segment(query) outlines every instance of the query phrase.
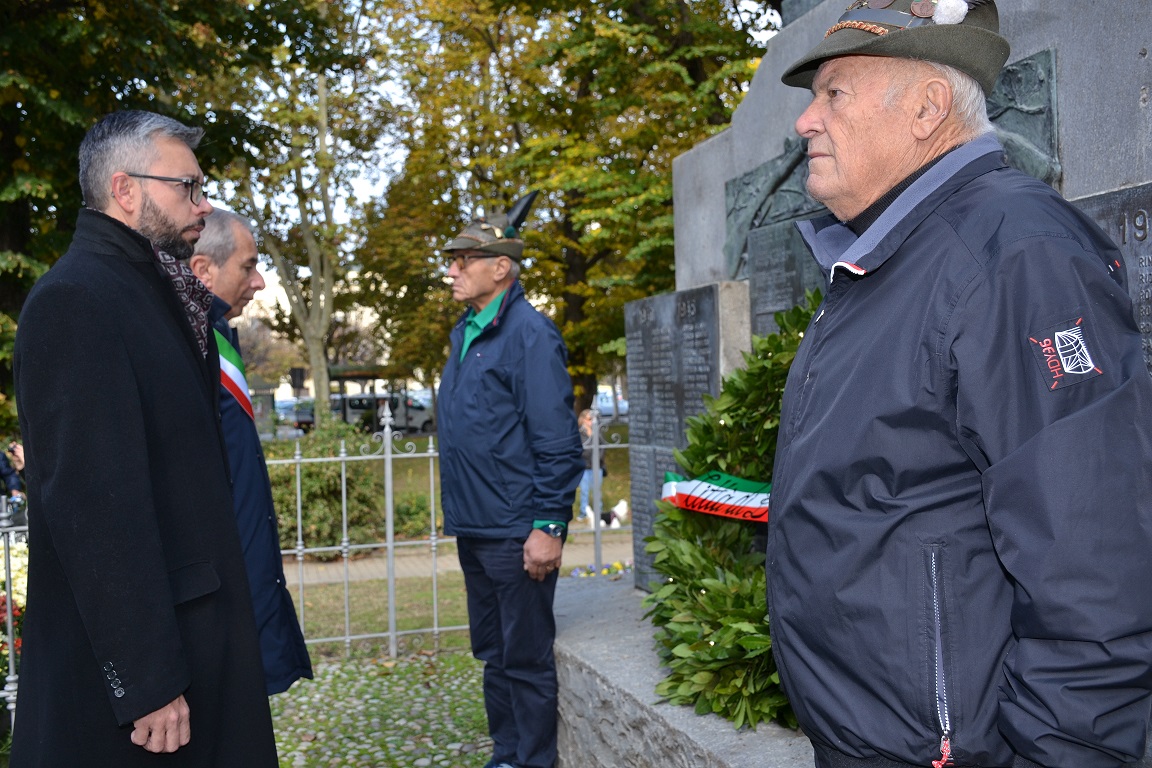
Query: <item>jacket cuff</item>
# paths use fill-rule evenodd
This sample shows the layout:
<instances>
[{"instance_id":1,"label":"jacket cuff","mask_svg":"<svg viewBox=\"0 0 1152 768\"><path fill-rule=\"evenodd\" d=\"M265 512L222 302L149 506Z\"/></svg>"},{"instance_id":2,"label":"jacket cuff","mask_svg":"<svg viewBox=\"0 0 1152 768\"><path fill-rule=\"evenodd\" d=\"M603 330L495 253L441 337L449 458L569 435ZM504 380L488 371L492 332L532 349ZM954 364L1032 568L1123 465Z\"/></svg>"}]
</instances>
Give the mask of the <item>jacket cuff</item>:
<instances>
[{"instance_id":1,"label":"jacket cuff","mask_svg":"<svg viewBox=\"0 0 1152 768\"><path fill-rule=\"evenodd\" d=\"M554 522L562 524L569 528L573 515L571 508L563 508L559 509L543 510L533 517L533 523L543 523Z\"/></svg>"}]
</instances>

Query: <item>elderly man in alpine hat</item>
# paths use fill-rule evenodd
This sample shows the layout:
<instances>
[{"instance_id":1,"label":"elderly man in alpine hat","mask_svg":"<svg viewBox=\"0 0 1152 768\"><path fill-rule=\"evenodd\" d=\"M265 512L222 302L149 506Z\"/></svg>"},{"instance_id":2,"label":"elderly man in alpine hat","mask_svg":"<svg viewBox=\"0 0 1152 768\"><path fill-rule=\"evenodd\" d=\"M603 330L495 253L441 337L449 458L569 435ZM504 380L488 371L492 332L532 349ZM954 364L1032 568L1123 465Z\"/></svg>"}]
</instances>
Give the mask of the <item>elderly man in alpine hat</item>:
<instances>
[{"instance_id":1,"label":"elderly man in alpine hat","mask_svg":"<svg viewBox=\"0 0 1152 768\"><path fill-rule=\"evenodd\" d=\"M983 102L1008 55L994 2L870 0L853 3L817 46L783 74L784 84L812 89L812 102L795 124L808 146L808 191L832 213L799 226L828 281L824 303L808 329L790 371L782 406L767 557L773 648L783 682L821 768L944 766L1099 768L1132 762L1144 755L1152 681L1152 440L1148 418L1152 394L1119 251L1096 225L1047 186L1006 166Z\"/></svg>"},{"instance_id":2,"label":"elderly man in alpine hat","mask_svg":"<svg viewBox=\"0 0 1152 768\"><path fill-rule=\"evenodd\" d=\"M483 690L494 754L485 768L553 768L557 753L557 679L552 647L555 635L553 599L575 492L583 471L582 446L577 427L565 345L554 323L529 303L518 280L525 245L518 232L535 196L532 192L504 214L474 220L444 246L454 299L468 306L451 333L451 352L442 376L437 403L442 497L446 535L455 535L467 592L472 653L485 664Z\"/></svg>"}]
</instances>

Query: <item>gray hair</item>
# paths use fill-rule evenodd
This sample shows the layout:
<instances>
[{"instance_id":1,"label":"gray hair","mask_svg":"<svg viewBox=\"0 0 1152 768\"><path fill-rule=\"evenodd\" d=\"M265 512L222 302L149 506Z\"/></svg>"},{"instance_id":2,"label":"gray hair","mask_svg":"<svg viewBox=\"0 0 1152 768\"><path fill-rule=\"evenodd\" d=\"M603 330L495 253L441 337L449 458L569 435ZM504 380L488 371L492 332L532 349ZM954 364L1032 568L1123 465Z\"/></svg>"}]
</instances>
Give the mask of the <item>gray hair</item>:
<instances>
[{"instance_id":1,"label":"gray hair","mask_svg":"<svg viewBox=\"0 0 1152 768\"><path fill-rule=\"evenodd\" d=\"M514 259L510 259L511 265L509 271L510 276L514 279L518 279L520 275L521 271L521 264L519 260Z\"/></svg>"},{"instance_id":2,"label":"gray hair","mask_svg":"<svg viewBox=\"0 0 1152 768\"><path fill-rule=\"evenodd\" d=\"M916 60L914 62L930 68L947 81L952 91L953 101L952 113L960 123L967 141L994 130L987 113L986 99L983 90L976 79L952 66L930 61ZM914 83L918 80L916 70L906 66L908 59L893 59L893 77L886 96L886 103L891 104Z\"/></svg>"},{"instance_id":3,"label":"gray hair","mask_svg":"<svg viewBox=\"0 0 1152 768\"><path fill-rule=\"evenodd\" d=\"M952 66L933 62L924 62L940 73L949 82L953 95L953 111L968 135L969 140L995 130L987 114L986 98L981 86L975 78Z\"/></svg>"},{"instance_id":4,"label":"gray hair","mask_svg":"<svg viewBox=\"0 0 1152 768\"><path fill-rule=\"evenodd\" d=\"M205 219L204 227L195 246L194 254L207 255L217 267L223 267L237 248L234 225L238 224L256 239L256 232L248 219L233 212L221 209L214 209L212 214Z\"/></svg>"},{"instance_id":5,"label":"gray hair","mask_svg":"<svg viewBox=\"0 0 1152 768\"><path fill-rule=\"evenodd\" d=\"M80 146L79 155L79 179L85 204L89 208L104 211L111 202L110 178L117 172L144 172L159 157L155 141L158 136L180 140L194 151L203 135L203 129L191 127L165 116L145 111L126 110L108 114L88 131Z\"/></svg>"}]
</instances>

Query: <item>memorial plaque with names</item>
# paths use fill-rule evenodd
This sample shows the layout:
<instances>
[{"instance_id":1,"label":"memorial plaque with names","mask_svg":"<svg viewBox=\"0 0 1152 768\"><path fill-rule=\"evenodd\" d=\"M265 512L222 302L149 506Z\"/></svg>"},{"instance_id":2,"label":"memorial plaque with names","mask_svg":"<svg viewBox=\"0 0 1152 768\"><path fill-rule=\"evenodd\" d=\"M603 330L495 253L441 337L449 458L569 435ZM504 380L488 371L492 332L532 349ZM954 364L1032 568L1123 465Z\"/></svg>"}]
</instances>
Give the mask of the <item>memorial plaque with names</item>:
<instances>
[{"instance_id":1,"label":"memorial plaque with names","mask_svg":"<svg viewBox=\"0 0 1152 768\"><path fill-rule=\"evenodd\" d=\"M630 490L633 501L634 561L634 583L638 588L649 589L652 581L659 581L663 578L652 566L652 558L644 552L642 538L653 533L656 510L654 500L659 496L666 472L684 473L675 460L672 449L649 446L639 446L630 441L629 447L630 469Z\"/></svg>"},{"instance_id":2,"label":"memorial plaque with names","mask_svg":"<svg viewBox=\"0 0 1152 768\"><path fill-rule=\"evenodd\" d=\"M752 334L761 336L777 332L773 314L803 303L806 291L825 288L825 278L792 221L785 221L753 229L748 234L748 260L749 294L752 316Z\"/></svg>"},{"instance_id":3,"label":"memorial plaque with names","mask_svg":"<svg viewBox=\"0 0 1152 768\"><path fill-rule=\"evenodd\" d=\"M686 446L685 420L704 411L703 395L718 395L720 382L720 360L719 285L713 285L657 296L630 303L625 308L629 402L629 443L636 585L645 589L656 575L651 566L652 559L643 551L643 538L652 532L656 501L661 493L665 471L679 471L672 450Z\"/></svg>"},{"instance_id":4,"label":"memorial plaque with names","mask_svg":"<svg viewBox=\"0 0 1152 768\"><path fill-rule=\"evenodd\" d=\"M1152 214L1152 183L1105 193L1073 201L1075 205L1092 217L1120 248L1125 262L1129 293L1132 298L1135 320L1141 332L1146 365L1152 373L1152 223L1149 219Z\"/></svg>"},{"instance_id":5,"label":"memorial plaque with names","mask_svg":"<svg viewBox=\"0 0 1152 768\"><path fill-rule=\"evenodd\" d=\"M717 393L720 379L717 285L657 296L630 303L626 309L626 333L630 410L630 443L683 448L686 444L683 428L686 417L703 412L703 395Z\"/></svg>"}]
</instances>

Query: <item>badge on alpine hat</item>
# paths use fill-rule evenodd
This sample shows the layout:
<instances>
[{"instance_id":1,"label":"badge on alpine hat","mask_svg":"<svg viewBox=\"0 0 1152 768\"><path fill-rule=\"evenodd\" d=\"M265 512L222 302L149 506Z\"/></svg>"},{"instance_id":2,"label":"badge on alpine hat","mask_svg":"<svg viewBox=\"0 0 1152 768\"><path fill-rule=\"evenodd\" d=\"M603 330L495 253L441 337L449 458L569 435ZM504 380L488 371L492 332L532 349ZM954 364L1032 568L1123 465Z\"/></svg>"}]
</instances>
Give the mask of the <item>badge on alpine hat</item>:
<instances>
[{"instance_id":1,"label":"badge on alpine hat","mask_svg":"<svg viewBox=\"0 0 1152 768\"><path fill-rule=\"evenodd\" d=\"M865 55L927 61L950 66L974 78L988 96L1009 54L1009 44L999 33L999 16L994 0L854 0L816 46L786 70L780 79L785 85L810 89L820 64L832 58L850 55Z\"/></svg>"},{"instance_id":2,"label":"badge on alpine hat","mask_svg":"<svg viewBox=\"0 0 1152 768\"><path fill-rule=\"evenodd\" d=\"M1083 317L1076 317L1030 335L1029 342L1050 390L1054 390L1098 376L1104 373L1093 358L1088 338L1088 329Z\"/></svg>"}]
</instances>

